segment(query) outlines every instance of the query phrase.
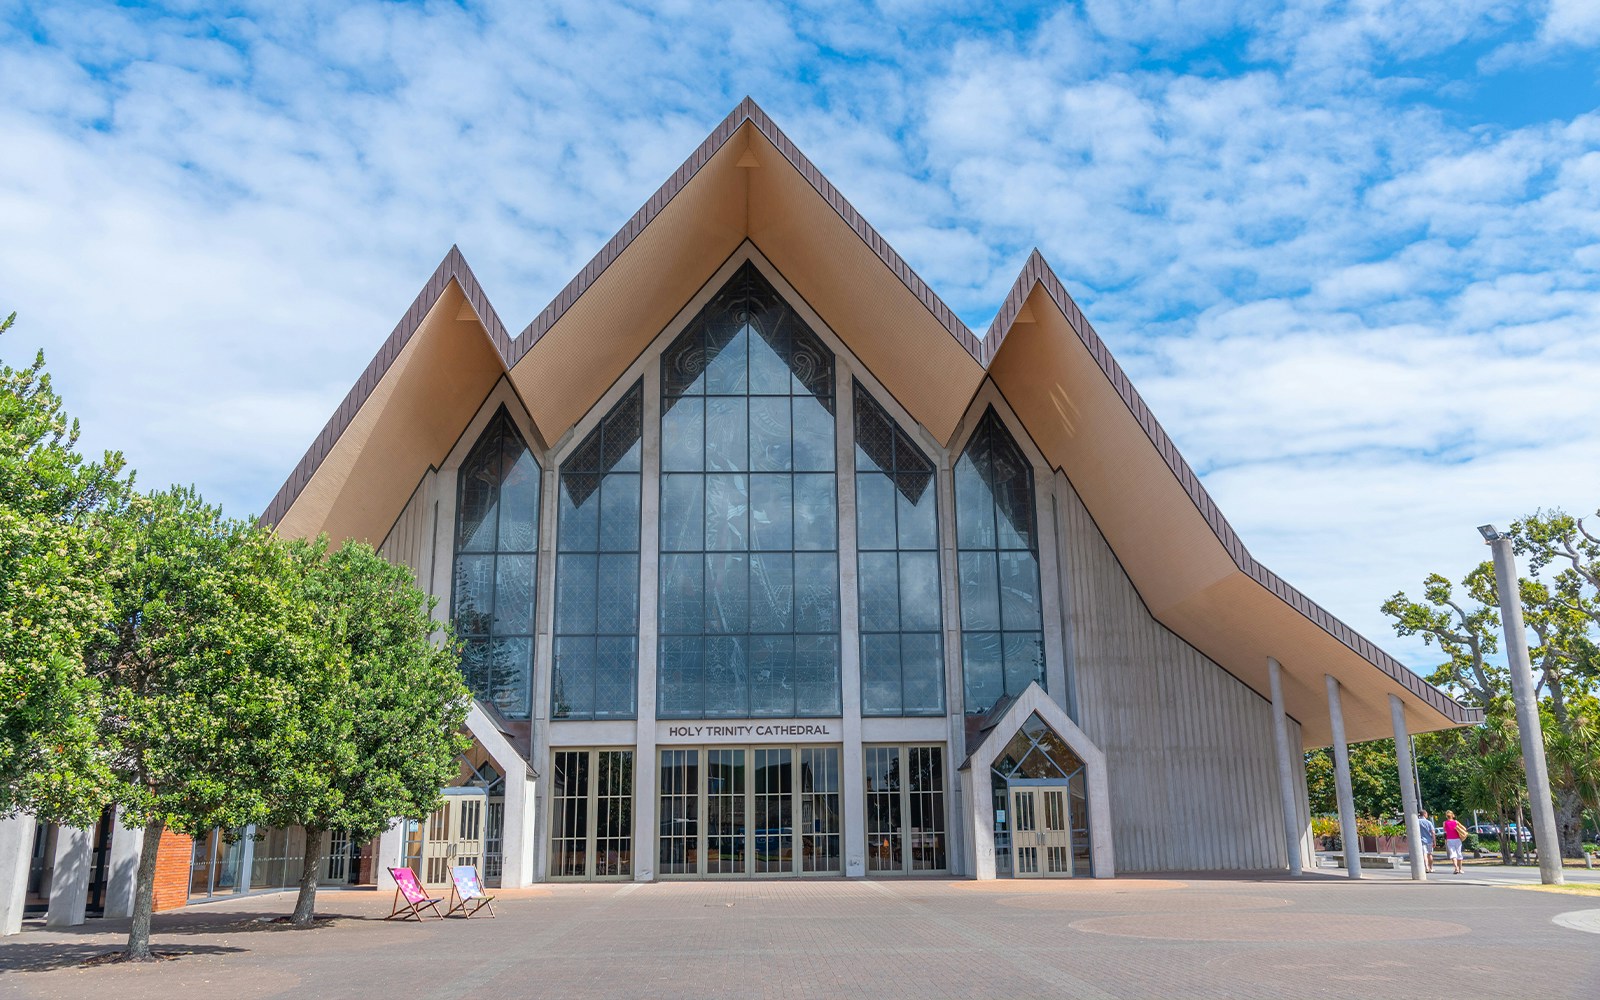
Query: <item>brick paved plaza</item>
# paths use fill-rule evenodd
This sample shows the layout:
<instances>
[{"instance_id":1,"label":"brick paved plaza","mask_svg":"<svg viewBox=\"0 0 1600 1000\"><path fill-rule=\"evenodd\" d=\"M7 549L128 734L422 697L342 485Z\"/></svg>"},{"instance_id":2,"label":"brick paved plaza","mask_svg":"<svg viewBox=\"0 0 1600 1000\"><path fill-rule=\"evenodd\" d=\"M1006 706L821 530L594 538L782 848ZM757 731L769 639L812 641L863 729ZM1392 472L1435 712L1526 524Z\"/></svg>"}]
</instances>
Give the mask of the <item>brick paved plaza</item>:
<instances>
[{"instance_id":1,"label":"brick paved plaza","mask_svg":"<svg viewBox=\"0 0 1600 1000\"><path fill-rule=\"evenodd\" d=\"M554 885L519 891L498 902L498 919L404 924L380 921L390 901L370 891L325 892L318 911L340 918L315 931L293 931L265 923L291 908L291 894L260 896L157 915L155 945L178 960L143 966L81 964L115 946L121 925L92 923L80 933L31 928L0 943L0 996L115 1000L295 997L631 998L860 997L1396 997L1594 997L1600 994L1600 936L1558 926L1551 918L1569 911L1600 910L1600 897L1513 889L1469 873L1418 885L1386 873L1357 884L1332 876L1236 878L1186 877L1060 882L841 881Z\"/></svg>"}]
</instances>

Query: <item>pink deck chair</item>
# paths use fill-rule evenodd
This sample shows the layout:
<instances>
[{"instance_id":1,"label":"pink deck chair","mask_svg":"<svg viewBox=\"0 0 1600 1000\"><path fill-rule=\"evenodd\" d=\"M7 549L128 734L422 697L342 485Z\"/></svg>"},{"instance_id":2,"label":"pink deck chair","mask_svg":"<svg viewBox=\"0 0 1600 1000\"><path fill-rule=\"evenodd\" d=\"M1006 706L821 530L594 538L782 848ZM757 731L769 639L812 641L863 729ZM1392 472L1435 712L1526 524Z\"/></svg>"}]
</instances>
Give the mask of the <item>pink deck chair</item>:
<instances>
[{"instance_id":1,"label":"pink deck chair","mask_svg":"<svg viewBox=\"0 0 1600 1000\"><path fill-rule=\"evenodd\" d=\"M419 882L415 873L409 868L399 868L391 867L387 869L395 881L397 887L392 913L383 919L399 918L405 920L415 917L419 922L423 920L428 909L441 920L446 916L437 908L444 900L431 898Z\"/></svg>"}]
</instances>

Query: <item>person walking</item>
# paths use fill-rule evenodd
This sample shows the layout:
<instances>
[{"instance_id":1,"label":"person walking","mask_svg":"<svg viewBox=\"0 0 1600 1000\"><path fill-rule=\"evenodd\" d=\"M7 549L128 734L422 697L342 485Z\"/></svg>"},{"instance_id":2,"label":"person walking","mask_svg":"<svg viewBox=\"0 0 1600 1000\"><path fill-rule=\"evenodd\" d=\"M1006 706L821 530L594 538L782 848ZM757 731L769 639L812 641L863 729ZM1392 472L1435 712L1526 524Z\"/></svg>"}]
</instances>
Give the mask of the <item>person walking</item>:
<instances>
[{"instance_id":1,"label":"person walking","mask_svg":"<svg viewBox=\"0 0 1600 1000\"><path fill-rule=\"evenodd\" d=\"M1425 849L1424 856L1424 865L1426 873L1432 873L1434 865L1434 855L1437 833L1436 827L1428 811L1424 809L1420 812L1418 821L1420 837Z\"/></svg>"},{"instance_id":2,"label":"person walking","mask_svg":"<svg viewBox=\"0 0 1600 1000\"><path fill-rule=\"evenodd\" d=\"M1454 812L1447 810L1443 828L1448 855L1453 865L1453 874L1462 874L1463 856L1462 852L1465 835L1465 829L1460 822L1456 820Z\"/></svg>"}]
</instances>

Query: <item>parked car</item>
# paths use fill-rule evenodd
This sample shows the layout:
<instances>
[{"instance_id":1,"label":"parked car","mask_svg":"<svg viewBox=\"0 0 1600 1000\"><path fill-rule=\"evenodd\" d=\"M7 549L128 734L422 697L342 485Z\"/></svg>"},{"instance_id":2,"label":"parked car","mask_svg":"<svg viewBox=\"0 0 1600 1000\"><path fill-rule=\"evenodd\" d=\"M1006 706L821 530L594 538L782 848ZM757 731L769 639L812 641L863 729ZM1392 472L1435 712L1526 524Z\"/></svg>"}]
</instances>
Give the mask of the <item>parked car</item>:
<instances>
[{"instance_id":1,"label":"parked car","mask_svg":"<svg viewBox=\"0 0 1600 1000\"><path fill-rule=\"evenodd\" d=\"M1533 840L1532 830L1526 829L1518 830L1517 824L1511 823L1506 825L1505 832L1507 836L1514 836L1523 843L1527 843Z\"/></svg>"},{"instance_id":2,"label":"parked car","mask_svg":"<svg viewBox=\"0 0 1600 1000\"><path fill-rule=\"evenodd\" d=\"M1475 837L1495 839L1499 837L1500 833L1499 827L1493 824L1479 824L1468 827L1470 833Z\"/></svg>"}]
</instances>

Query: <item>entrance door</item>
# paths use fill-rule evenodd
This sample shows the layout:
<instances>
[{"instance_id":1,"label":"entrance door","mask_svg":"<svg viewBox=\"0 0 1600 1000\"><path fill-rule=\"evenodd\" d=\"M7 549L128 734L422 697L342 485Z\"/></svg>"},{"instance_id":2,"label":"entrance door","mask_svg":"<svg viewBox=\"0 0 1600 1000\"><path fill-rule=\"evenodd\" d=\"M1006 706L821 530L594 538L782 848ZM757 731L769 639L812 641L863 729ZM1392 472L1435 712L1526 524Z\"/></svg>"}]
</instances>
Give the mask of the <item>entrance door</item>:
<instances>
[{"instance_id":1,"label":"entrance door","mask_svg":"<svg viewBox=\"0 0 1600 1000\"><path fill-rule=\"evenodd\" d=\"M453 787L443 789L444 803L427 819L422 853L420 877L426 887L445 887L451 883L451 866L469 864L477 866L481 874L483 867L484 823L487 810L487 794L483 788Z\"/></svg>"},{"instance_id":2,"label":"entrance door","mask_svg":"<svg viewBox=\"0 0 1600 1000\"><path fill-rule=\"evenodd\" d=\"M1010 788L1011 828L1014 876L1018 878L1071 877L1073 873L1070 804L1067 785L1014 785Z\"/></svg>"}]
</instances>

